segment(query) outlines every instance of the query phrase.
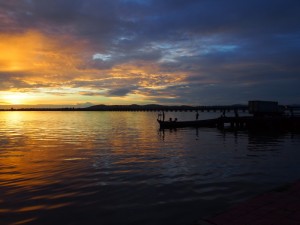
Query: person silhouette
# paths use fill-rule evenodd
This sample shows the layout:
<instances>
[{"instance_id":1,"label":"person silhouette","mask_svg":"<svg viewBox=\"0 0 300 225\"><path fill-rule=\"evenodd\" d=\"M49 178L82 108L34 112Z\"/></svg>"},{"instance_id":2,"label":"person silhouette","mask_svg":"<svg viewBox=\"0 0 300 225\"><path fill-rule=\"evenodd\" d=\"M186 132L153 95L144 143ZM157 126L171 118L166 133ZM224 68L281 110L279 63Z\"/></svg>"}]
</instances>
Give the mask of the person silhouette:
<instances>
[{"instance_id":1,"label":"person silhouette","mask_svg":"<svg viewBox=\"0 0 300 225\"><path fill-rule=\"evenodd\" d=\"M234 113L236 118L238 118L239 117L238 110L236 109L234 109Z\"/></svg>"},{"instance_id":2,"label":"person silhouette","mask_svg":"<svg viewBox=\"0 0 300 225\"><path fill-rule=\"evenodd\" d=\"M196 113L196 120L198 120L199 116L198 110Z\"/></svg>"}]
</instances>

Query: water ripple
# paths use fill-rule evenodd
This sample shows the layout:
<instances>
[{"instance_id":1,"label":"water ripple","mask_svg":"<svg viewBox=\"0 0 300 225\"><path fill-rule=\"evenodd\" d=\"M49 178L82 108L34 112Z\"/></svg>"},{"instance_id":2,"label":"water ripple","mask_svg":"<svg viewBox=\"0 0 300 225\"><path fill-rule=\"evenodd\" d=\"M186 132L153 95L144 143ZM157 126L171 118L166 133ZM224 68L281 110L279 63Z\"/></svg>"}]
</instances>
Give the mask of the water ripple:
<instances>
[{"instance_id":1,"label":"water ripple","mask_svg":"<svg viewBox=\"0 0 300 225\"><path fill-rule=\"evenodd\" d=\"M1 112L0 123L0 213L4 216L0 219L6 224L166 224L166 221L176 224L188 223L194 219L212 214L233 204L289 180L297 179L300 174L298 163L300 156L298 149L300 138L299 134L256 134L244 132L225 132L210 128L196 129L185 129L158 131L155 113L111 112Z\"/></svg>"}]
</instances>

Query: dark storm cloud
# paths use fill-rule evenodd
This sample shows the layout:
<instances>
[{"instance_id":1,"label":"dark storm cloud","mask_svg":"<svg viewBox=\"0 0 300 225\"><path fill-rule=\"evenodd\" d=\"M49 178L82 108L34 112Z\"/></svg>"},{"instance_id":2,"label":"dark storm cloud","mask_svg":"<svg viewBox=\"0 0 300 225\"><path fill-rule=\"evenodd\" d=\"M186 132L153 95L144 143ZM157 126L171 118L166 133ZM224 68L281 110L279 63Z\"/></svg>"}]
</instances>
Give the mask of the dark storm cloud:
<instances>
[{"instance_id":1,"label":"dark storm cloud","mask_svg":"<svg viewBox=\"0 0 300 225\"><path fill-rule=\"evenodd\" d=\"M75 34L84 36L90 39L101 41L109 37L111 42L119 44L126 43L126 46L143 43L146 41L153 41L162 40L171 41L173 40L178 41L182 38L188 38L188 34L209 35L213 34L232 35L252 35L249 38L257 36L264 36L268 34L299 32L299 3L294 0L280 0L265 1L257 0L244 2L236 0L220 1L209 0L197 1L175 0L131 1L117 0L113 1L107 0L67 0L61 1L55 0L51 1L45 0L29 0L17 1L13 0L0 3L3 13L7 11L7 16L18 24L20 29L27 29L33 27L37 27L57 31L62 26L64 27L69 26L71 31ZM135 40L132 44L129 40ZM56 30L53 28L59 26Z\"/></svg>"},{"instance_id":2,"label":"dark storm cloud","mask_svg":"<svg viewBox=\"0 0 300 225\"><path fill-rule=\"evenodd\" d=\"M0 2L0 11L1 15L0 32L23 32L29 29L37 29L48 35L68 35L73 36L75 40L85 40L89 45L90 60L82 67L89 67L97 69L109 69L119 65L138 61L142 61L159 65L160 72L171 73L181 72L187 75L186 80L187 86L173 85L163 90L151 91L152 95L169 93L180 101L203 102L203 98L197 96L204 96L208 99L221 102L239 95L240 99L248 100L252 96L274 96L280 98L284 96L291 99L298 100L299 93L291 91L289 87L294 88L300 84L300 12L300 2L295 0L255 0L251 1L229 0L224 1L210 0L66 0L24 0L20 1L13 0ZM114 96L125 96L138 88L133 88L126 83L120 82L121 87L110 83L108 85L111 89L107 94ZM85 85L83 83L74 82L73 86ZM105 60L95 54L108 56ZM92 85L97 86L96 82L90 82L88 86ZM98 84L101 88L106 85Z\"/></svg>"},{"instance_id":3,"label":"dark storm cloud","mask_svg":"<svg viewBox=\"0 0 300 225\"><path fill-rule=\"evenodd\" d=\"M126 87L113 89L109 91L106 95L109 96L120 97L125 96L129 94L134 90L137 88L133 86L134 87Z\"/></svg>"}]
</instances>

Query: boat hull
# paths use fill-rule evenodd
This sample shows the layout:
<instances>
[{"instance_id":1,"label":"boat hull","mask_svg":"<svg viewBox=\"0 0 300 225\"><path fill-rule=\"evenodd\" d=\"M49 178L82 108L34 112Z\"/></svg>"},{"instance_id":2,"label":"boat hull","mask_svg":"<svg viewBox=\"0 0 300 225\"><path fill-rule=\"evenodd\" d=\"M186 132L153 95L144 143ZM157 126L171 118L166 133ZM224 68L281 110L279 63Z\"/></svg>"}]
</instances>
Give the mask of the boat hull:
<instances>
[{"instance_id":1,"label":"boat hull","mask_svg":"<svg viewBox=\"0 0 300 225\"><path fill-rule=\"evenodd\" d=\"M241 129L264 130L300 130L300 117L253 117L245 116L247 117L221 117L213 119L202 120L186 121L165 121L157 120L159 124L161 129L168 128L194 127L215 127L222 128L227 127L235 129Z\"/></svg>"},{"instance_id":2,"label":"boat hull","mask_svg":"<svg viewBox=\"0 0 300 225\"><path fill-rule=\"evenodd\" d=\"M218 123L218 119L208 119L206 120L185 121L165 121L157 120L160 126L160 128L174 128L191 127L216 127Z\"/></svg>"}]
</instances>

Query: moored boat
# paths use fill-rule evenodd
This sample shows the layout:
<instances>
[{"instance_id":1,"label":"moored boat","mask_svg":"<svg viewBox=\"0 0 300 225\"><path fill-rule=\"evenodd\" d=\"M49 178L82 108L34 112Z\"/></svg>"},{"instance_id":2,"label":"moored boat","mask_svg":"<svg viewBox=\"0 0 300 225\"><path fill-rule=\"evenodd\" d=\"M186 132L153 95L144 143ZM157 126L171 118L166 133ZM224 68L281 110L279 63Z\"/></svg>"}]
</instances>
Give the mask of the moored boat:
<instances>
[{"instance_id":1,"label":"moored boat","mask_svg":"<svg viewBox=\"0 0 300 225\"><path fill-rule=\"evenodd\" d=\"M244 117L222 117L211 119L202 120L184 121L164 121L157 119L161 129L170 128L194 127L215 127L222 128L227 127L235 129L240 129L263 130L300 130L300 117L279 116L267 117L256 117L246 116Z\"/></svg>"},{"instance_id":2,"label":"moored boat","mask_svg":"<svg viewBox=\"0 0 300 225\"><path fill-rule=\"evenodd\" d=\"M278 105L278 102L266 101L261 101L257 100L248 102L249 114L252 114L252 116L247 115L239 116L238 109L234 108L234 116L228 117L225 114L225 109L219 118L208 119L202 120L198 120L199 115L197 110L196 120L188 121L178 121L177 118L164 121L165 117L164 112L158 115L158 119L157 120L159 124L161 129L168 128L193 127L217 127L221 129L226 128L235 129L268 130L300 130L300 114L293 111L298 109L296 108L290 108ZM289 113L285 111L289 109Z\"/></svg>"},{"instance_id":3,"label":"moored boat","mask_svg":"<svg viewBox=\"0 0 300 225\"><path fill-rule=\"evenodd\" d=\"M218 118L214 119L199 120L187 121L179 121L173 120L175 121L165 121L157 119L161 129L166 128L173 128L190 127L216 127L218 123Z\"/></svg>"}]
</instances>

